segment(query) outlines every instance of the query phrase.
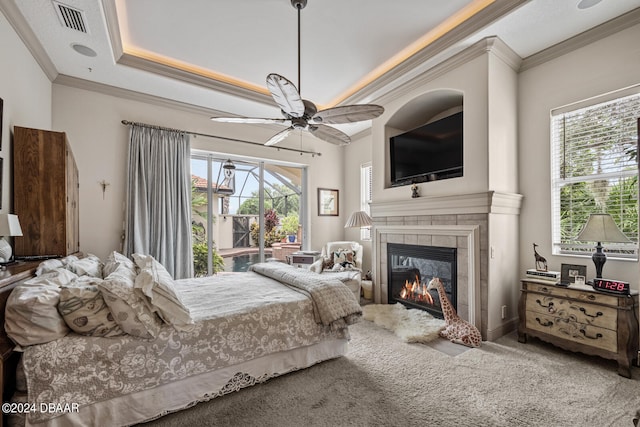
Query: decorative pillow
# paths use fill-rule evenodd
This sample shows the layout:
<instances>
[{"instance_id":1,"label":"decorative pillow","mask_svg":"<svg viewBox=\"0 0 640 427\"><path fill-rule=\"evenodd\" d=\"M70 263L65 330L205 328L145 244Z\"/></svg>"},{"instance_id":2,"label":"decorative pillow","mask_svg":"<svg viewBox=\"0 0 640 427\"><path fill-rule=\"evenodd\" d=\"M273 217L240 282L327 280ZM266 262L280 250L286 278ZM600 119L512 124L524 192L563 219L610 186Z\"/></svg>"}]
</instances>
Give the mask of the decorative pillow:
<instances>
[{"instance_id":1,"label":"decorative pillow","mask_svg":"<svg viewBox=\"0 0 640 427\"><path fill-rule=\"evenodd\" d=\"M49 284L46 279L41 282L24 283L19 285L13 290L8 298L5 311L5 329L9 337L16 343L23 347L45 343L61 338L68 334L69 329L57 310L61 290L58 286Z\"/></svg>"},{"instance_id":2,"label":"decorative pillow","mask_svg":"<svg viewBox=\"0 0 640 427\"><path fill-rule=\"evenodd\" d=\"M154 312L144 296L139 295L135 290L134 286L136 274L134 269L128 268L127 265L118 263L115 270L98 285L106 303L114 316L114 319L125 333L142 338L148 339L156 337L161 327L161 321Z\"/></svg>"},{"instance_id":3,"label":"decorative pillow","mask_svg":"<svg viewBox=\"0 0 640 427\"><path fill-rule=\"evenodd\" d=\"M334 264L333 258L333 254L332 253L330 257L324 257L323 259L322 270L329 270L333 268Z\"/></svg>"},{"instance_id":4,"label":"decorative pillow","mask_svg":"<svg viewBox=\"0 0 640 427\"><path fill-rule=\"evenodd\" d=\"M101 260L96 256L92 254L88 254L87 256L81 259L73 260L67 264L67 268L79 276L87 276L101 278L103 277L103 264Z\"/></svg>"},{"instance_id":5,"label":"decorative pillow","mask_svg":"<svg viewBox=\"0 0 640 427\"><path fill-rule=\"evenodd\" d=\"M348 265L353 266L355 265L354 254L353 250L337 249L333 254L333 261L334 265L339 264L343 267L347 267Z\"/></svg>"},{"instance_id":6,"label":"decorative pillow","mask_svg":"<svg viewBox=\"0 0 640 427\"><path fill-rule=\"evenodd\" d=\"M189 330L193 328L194 322L190 315L189 310L185 307L176 291L173 279L163 265L158 262L150 255L133 254L133 257L140 270L135 282L135 288L142 290L143 294L149 297L151 305L155 308L162 319L167 323L172 325L179 330Z\"/></svg>"},{"instance_id":7,"label":"decorative pillow","mask_svg":"<svg viewBox=\"0 0 640 427\"><path fill-rule=\"evenodd\" d=\"M101 279L86 277L91 280L79 279L75 281L69 286L62 288L60 292L60 300L58 306L58 310L68 327L77 333L88 336L103 337L111 337L123 335L123 331L115 321L96 284Z\"/></svg>"}]
</instances>

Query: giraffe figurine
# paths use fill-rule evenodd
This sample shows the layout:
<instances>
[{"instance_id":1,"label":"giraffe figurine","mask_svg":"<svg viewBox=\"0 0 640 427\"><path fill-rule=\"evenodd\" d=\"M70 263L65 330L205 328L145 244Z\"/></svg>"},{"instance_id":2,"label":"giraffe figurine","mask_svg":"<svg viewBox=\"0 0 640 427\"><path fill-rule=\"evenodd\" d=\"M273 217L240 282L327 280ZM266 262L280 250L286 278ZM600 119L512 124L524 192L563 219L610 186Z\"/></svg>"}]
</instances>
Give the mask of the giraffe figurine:
<instances>
[{"instance_id":1,"label":"giraffe figurine","mask_svg":"<svg viewBox=\"0 0 640 427\"><path fill-rule=\"evenodd\" d=\"M535 260L536 270L539 271L547 271L547 260L537 252L536 247L538 247L537 243L533 243L533 247Z\"/></svg>"},{"instance_id":2,"label":"giraffe figurine","mask_svg":"<svg viewBox=\"0 0 640 427\"><path fill-rule=\"evenodd\" d=\"M480 331L474 326L458 316L455 310L452 306L446 294L443 284L439 278L435 277L429 283L427 289L429 290L433 289L437 290L446 325L444 329L440 332L440 336L454 343L461 344L470 347L480 347L482 339Z\"/></svg>"}]
</instances>

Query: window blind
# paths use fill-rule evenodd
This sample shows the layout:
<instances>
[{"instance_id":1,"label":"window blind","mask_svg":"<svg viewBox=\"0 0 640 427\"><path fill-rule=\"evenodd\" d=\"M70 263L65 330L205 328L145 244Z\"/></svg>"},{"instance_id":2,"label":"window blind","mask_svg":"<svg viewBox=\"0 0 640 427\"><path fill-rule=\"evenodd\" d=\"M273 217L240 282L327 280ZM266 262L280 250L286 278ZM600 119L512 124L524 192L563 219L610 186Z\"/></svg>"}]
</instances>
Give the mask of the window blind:
<instances>
[{"instance_id":1,"label":"window blind","mask_svg":"<svg viewBox=\"0 0 640 427\"><path fill-rule=\"evenodd\" d=\"M574 240L584 225L590 213L604 212L611 214L621 230L633 243L629 244L617 244L605 243L605 247L610 256L637 259L638 239L638 119L640 115L640 94L636 93L615 99L572 110L563 109L561 113L552 113L551 121L552 159L552 196L553 252L557 254L589 254L593 252L593 244Z\"/></svg>"}]
</instances>

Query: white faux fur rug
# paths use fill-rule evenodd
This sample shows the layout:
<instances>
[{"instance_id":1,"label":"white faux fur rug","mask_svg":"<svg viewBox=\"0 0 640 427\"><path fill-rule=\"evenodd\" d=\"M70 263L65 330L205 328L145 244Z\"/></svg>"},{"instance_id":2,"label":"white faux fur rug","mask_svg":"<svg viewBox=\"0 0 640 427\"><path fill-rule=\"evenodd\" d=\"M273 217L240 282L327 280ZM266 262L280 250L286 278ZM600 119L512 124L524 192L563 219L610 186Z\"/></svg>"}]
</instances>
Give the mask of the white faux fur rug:
<instances>
[{"instance_id":1,"label":"white faux fur rug","mask_svg":"<svg viewBox=\"0 0 640 427\"><path fill-rule=\"evenodd\" d=\"M445 325L444 320L435 318L427 312L419 309L408 309L400 303L394 304L371 304L363 306L363 318L393 332L405 342L427 343L437 338L439 331L443 329Z\"/></svg>"}]
</instances>

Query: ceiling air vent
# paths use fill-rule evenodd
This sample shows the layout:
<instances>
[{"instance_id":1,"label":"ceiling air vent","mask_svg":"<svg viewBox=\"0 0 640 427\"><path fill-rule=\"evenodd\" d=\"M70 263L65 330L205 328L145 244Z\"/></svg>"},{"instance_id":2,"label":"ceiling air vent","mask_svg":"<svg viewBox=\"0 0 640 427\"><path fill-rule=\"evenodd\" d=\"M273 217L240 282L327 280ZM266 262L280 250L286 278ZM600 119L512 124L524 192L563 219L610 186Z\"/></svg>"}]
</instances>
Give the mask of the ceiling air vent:
<instances>
[{"instance_id":1,"label":"ceiling air vent","mask_svg":"<svg viewBox=\"0 0 640 427\"><path fill-rule=\"evenodd\" d=\"M85 20L84 13L82 10L76 9L53 0L53 4L59 18L63 26L84 33L88 33L88 31Z\"/></svg>"}]
</instances>

